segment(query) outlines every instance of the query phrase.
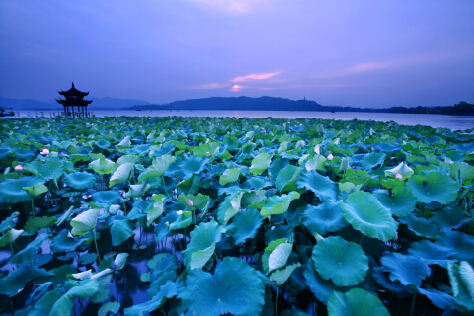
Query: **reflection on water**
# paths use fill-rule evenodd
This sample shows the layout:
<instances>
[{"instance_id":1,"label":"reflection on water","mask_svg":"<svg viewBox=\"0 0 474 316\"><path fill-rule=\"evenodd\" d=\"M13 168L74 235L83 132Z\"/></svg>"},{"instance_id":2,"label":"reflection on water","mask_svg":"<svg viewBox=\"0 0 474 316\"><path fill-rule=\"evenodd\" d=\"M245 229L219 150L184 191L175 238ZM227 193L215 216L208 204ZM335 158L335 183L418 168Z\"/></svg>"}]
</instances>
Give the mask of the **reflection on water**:
<instances>
[{"instance_id":1,"label":"reflection on water","mask_svg":"<svg viewBox=\"0 0 474 316\"><path fill-rule=\"evenodd\" d=\"M435 127L449 128L452 130L461 130L474 128L474 117L462 117L438 115L418 114L402 114L351 112L339 112L333 113L329 112L279 111L180 111L125 111L119 110L115 111L105 110L99 110L95 111L91 109L94 114L98 117L116 116L151 117L166 117L170 116L191 117L206 117L263 118L269 117L276 118L315 118L345 120L359 119L360 120L393 121L405 125L415 125L420 124ZM34 117L34 111L19 111L21 118Z\"/></svg>"}]
</instances>

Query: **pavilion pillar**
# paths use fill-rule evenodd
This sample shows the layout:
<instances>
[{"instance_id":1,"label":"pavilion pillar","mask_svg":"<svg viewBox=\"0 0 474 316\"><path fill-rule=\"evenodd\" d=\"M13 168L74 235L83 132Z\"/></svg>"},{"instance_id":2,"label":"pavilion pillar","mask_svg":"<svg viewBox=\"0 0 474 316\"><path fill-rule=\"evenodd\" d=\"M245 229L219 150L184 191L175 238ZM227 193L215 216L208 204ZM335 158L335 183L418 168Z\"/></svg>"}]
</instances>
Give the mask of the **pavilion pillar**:
<instances>
[{"instance_id":1,"label":"pavilion pillar","mask_svg":"<svg viewBox=\"0 0 474 316\"><path fill-rule=\"evenodd\" d=\"M88 113L87 106L85 108L86 112L84 113L86 113L86 117L88 117Z\"/></svg>"}]
</instances>

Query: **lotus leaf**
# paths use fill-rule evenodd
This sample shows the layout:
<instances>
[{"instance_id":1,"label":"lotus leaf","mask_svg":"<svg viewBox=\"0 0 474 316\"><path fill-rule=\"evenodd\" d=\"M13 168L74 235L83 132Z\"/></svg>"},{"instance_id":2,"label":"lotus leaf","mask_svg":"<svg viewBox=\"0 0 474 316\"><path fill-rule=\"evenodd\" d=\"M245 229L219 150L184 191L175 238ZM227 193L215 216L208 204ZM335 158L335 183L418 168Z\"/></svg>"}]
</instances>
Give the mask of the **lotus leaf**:
<instances>
[{"instance_id":1,"label":"lotus leaf","mask_svg":"<svg viewBox=\"0 0 474 316\"><path fill-rule=\"evenodd\" d=\"M299 199L300 195L296 192L291 192L287 195L275 196L265 200L265 204L263 206L261 210L261 216L266 217L271 215L275 215L282 214L286 212L290 204L293 200Z\"/></svg>"},{"instance_id":2,"label":"lotus leaf","mask_svg":"<svg viewBox=\"0 0 474 316\"><path fill-rule=\"evenodd\" d=\"M44 193L48 192L48 188L42 184L41 183L31 187L24 187L23 190L25 190L32 199L34 199L40 195Z\"/></svg>"},{"instance_id":3,"label":"lotus leaf","mask_svg":"<svg viewBox=\"0 0 474 316\"><path fill-rule=\"evenodd\" d=\"M110 188L117 184L122 183L128 180L133 169L133 164L129 163L124 163L119 166L110 179L109 186Z\"/></svg>"},{"instance_id":4,"label":"lotus leaf","mask_svg":"<svg viewBox=\"0 0 474 316\"><path fill-rule=\"evenodd\" d=\"M226 312L236 316L253 315L258 315L261 311L265 302L264 297L264 285L255 270L249 267L247 263L237 258L225 257L220 264L218 264L213 275L200 270L192 270L186 278L186 287L179 292L178 297L182 299L183 303L181 307L183 313L186 309L191 316L193 313L205 316L210 316L219 315Z\"/></svg>"},{"instance_id":5,"label":"lotus leaf","mask_svg":"<svg viewBox=\"0 0 474 316\"><path fill-rule=\"evenodd\" d=\"M269 245L265 248L264 253L262 257L262 261L263 267L266 273L269 274L270 272L269 262L270 256L272 253L279 245L284 244L288 242L288 238L280 238L269 243Z\"/></svg>"},{"instance_id":6,"label":"lotus leaf","mask_svg":"<svg viewBox=\"0 0 474 316\"><path fill-rule=\"evenodd\" d=\"M474 273L472 268L466 261L462 261L460 265L453 263L448 263L447 268L453 294L456 303L465 307L470 310L474 310Z\"/></svg>"},{"instance_id":7,"label":"lotus leaf","mask_svg":"<svg viewBox=\"0 0 474 316\"><path fill-rule=\"evenodd\" d=\"M376 152L372 152L367 154L366 154L362 160L362 165L364 169L369 170L374 168L377 166L381 166L382 168L386 155L383 153Z\"/></svg>"},{"instance_id":8,"label":"lotus leaf","mask_svg":"<svg viewBox=\"0 0 474 316\"><path fill-rule=\"evenodd\" d=\"M438 172L431 172L426 177L419 175L414 176L407 181L407 185L410 189L413 195L421 202L428 203L435 201L446 204L456 199L457 195L458 187L455 181L450 178L449 177Z\"/></svg>"},{"instance_id":9,"label":"lotus leaf","mask_svg":"<svg viewBox=\"0 0 474 316\"><path fill-rule=\"evenodd\" d=\"M450 172L450 177L454 180L456 180L457 173L460 172L462 177L462 184L465 186L470 186L474 178L474 167L464 162L456 162L448 165Z\"/></svg>"},{"instance_id":10,"label":"lotus leaf","mask_svg":"<svg viewBox=\"0 0 474 316\"><path fill-rule=\"evenodd\" d=\"M152 177L162 177L171 165L176 161L176 157L169 155L164 155L161 157L157 158L153 161L151 166L147 169L147 171L140 176L140 179L143 180Z\"/></svg>"},{"instance_id":11,"label":"lotus leaf","mask_svg":"<svg viewBox=\"0 0 474 316\"><path fill-rule=\"evenodd\" d=\"M15 242L15 240L19 238L20 236L24 231L25 230L17 230L13 228L12 228L5 233L3 235L0 239L0 247L3 247L7 245L8 244Z\"/></svg>"},{"instance_id":12,"label":"lotus leaf","mask_svg":"<svg viewBox=\"0 0 474 316\"><path fill-rule=\"evenodd\" d=\"M118 219L116 220L108 220L110 226L110 230L112 238L112 244L113 246L117 246L121 244L134 235L132 223L129 220L125 219ZM71 224L72 226L72 221Z\"/></svg>"},{"instance_id":13,"label":"lotus leaf","mask_svg":"<svg viewBox=\"0 0 474 316\"><path fill-rule=\"evenodd\" d=\"M396 167L392 169L385 170L385 176L387 177L391 177L396 178L397 173L398 174L402 176L401 180L405 180L410 178L414 175L414 171L403 162Z\"/></svg>"},{"instance_id":14,"label":"lotus leaf","mask_svg":"<svg viewBox=\"0 0 474 316\"><path fill-rule=\"evenodd\" d=\"M197 209L198 208L203 208L210 200L208 196L200 194L196 195L187 195L181 194L178 198L178 202L180 202L184 205L189 206L191 207L190 203L188 202L190 201L192 202L192 206L193 208Z\"/></svg>"},{"instance_id":15,"label":"lotus leaf","mask_svg":"<svg viewBox=\"0 0 474 316\"><path fill-rule=\"evenodd\" d=\"M172 223L170 223L170 225L169 229L171 230L175 230L182 229L191 225L192 221L192 212L190 211L181 211L181 213L178 213L178 218Z\"/></svg>"},{"instance_id":16,"label":"lotus leaf","mask_svg":"<svg viewBox=\"0 0 474 316\"><path fill-rule=\"evenodd\" d=\"M321 201L332 200L336 200L337 195L337 191L338 185L332 181L328 177L324 177L318 174L313 170L305 174L302 174L300 179L297 183L297 188L305 188L313 192Z\"/></svg>"},{"instance_id":17,"label":"lotus leaf","mask_svg":"<svg viewBox=\"0 0 474 316\"><path fill-rule=\"evenodd\" d=\"M37 217L33 219L28 220L28 221L25 226L25 229L28 234L33 234L38 230L42 228L45 228L53 226L53 225L56 221L56 217L52 216L48 217L49 216L44 216L42 217Z\"/></svg>"},{"instance_id":18,"label":"lotus leaf","mask_svg":"<svg viewBox=\"0 0 474 316\"><path fill-rule=\"evenodd\" d=\"M207 223L201 223L190 233L191 237L191 240L186 250L182 252L185 265L188 270L200 269L205 265L214 252L216 243L220 241L223 233L227 230L226 229L213 220Z\"/></svg>"},{"instance_id":19,"label":"lotus leaf","mask_svg":"<svg viewBox=\"0 0 474 316\"><path fill-rule=\"evenodd\" d=\"M261 174L269 168L271 163L272 155L265 153L261 153L255 157L252 161L252 164L250 168L250 172L255 176L261 175Z\"/></svg>"},{"instance_id":20,"label":"lotus leaf","mask_svg":"<svg viewBox=\"0 0 474 316\"><path fill-rule=\"evenodd\" d=\"M130 185L129 186L129 191L125 194L124 198L126 199L133 198L137 198L142 196L151 189L150 185L146 183L142 183L144 184Z\"/></svg>"},{"instance_id":21,"label":"lotus leaf","mask_svg":"<svg viewBox=\"0 0 474 316\"><path fill-rule=\"evenodd\" d=\"M380 190L373 193L373 196L386 208L390 210L392 214L399 217L403 217L407 216L412 213L415 209L416 204L417 200L411 193L410 189L406 187L396 187L391 190L392 195L390 197L387 192Z\"/></svg>"},{"instance_id":22,"label":"lotus leaf","mask_svg":"<svg viewBox=\"0 0 474 316\"><path fill-rule=\"evenodd\" d=\"M342 291L342 288L336 285L332 282L323 279L314 268L314 264L312 260L309 260L307 264L304 272L304 276L307 284L310 288L314 295L322 302L327 305L327 301L328 299L334 291Z\"/></svg>"},{"instance_id":23,"label":"lotus leaf","mask_svg":"<svg viewBox=\"0 0 474 316\"><path fill-rule=\"evenodd\" d=\"M460 208L455 206L448 206L441 211L437 212L432 218L432 219L441 229L446 230L450 230L453 228L457 228L462 225L462 223L469 221L470 217Z\"/></svg>"},{"instance_id":24,"label":"lotus leaf","mask_svg":"<svg viewBox=\"0 0 474 316\"><path fill-rule=\"evenodd\" d=\"M131 144L130 137L131 136L127 136L123 138L123 140L118 143L115 147L118 149L124 149L130 147Z\"/></svg>"},{"instance_id":25,"label":"lotus leaf","mask_svg":"<svg viewBox=\"0 0 474 316\"><path fill-rule=\"evenodd\" d=\"M301 265L299 262L285 267L284 269L273 272L270 276L270 280L278 286L279 286L285 283L295 270L301 267Z\"/></svg>"},{"instance_id":26,"label":"lotus leaf","mask_svg":"<svg viewBox=\"0 0 474 316\"><path fill-rule=\"evenodd\" d=\"M302 169L298 167L291 165L287 165L287 166L280 170L276 179L276 188L281 192L286 192L295 191L297 190L296 183L298 179L299 174Z\"/></svg>"},{"instance_id":27,"label":"lotus leaf","mask_svg":"<svg viewBox=\"0 0 474 316\"><path fill-rule=\"evenodd\" d=\"M384 272L390 272L390 277L389 277L391 281L398 281L404 285L415 285L420 287L423 279L431 275L431 270L427 262L420 258L414 256L408 255L403 255L399 253L391 253L381 258L382 267Z\"/></svg>"},{"instance_id":28,"label":"lotus leaf","mask_svg":"<svg viewBox=\"0 0 474 316\"><path fill-rule=\"evenodd\" d=\"M421 258L426 261L430 265L437 264L445 268L448 262L456 261L456 256L457 252L453 249L431 242L428 240L424 239L417 242L411 244L410 248L408 250L408 254Z\"/></svg>"},{"instance_id":29,"label":"lotus leaf","mask_svg":"<svg viewBox=\"0 0 474 316\"><path fill-rule=\"evenodd\" d=\"M6 179L1 183L0 190L0 200L6 202L15 203L23 201L27 201L31 200L30 195L22 188L27 187L34 187L35 185L44 183L44 179L38 176L32 177L25 177L18 179Z\"/></svg>"},{"instance_id":30,"label":"lotus leaf","mask_svg":"<svg viewBox=\"0 0 474 316\"><path fill-rule=\"evenodd\" d=\"M74 172L64 176L63 179L66 184L76 190L83 190L87 188L90 188L94 186L96 182L96 176L90 173L86 172Z\"/></svg>"},{"instance_id":31,"label":"lotus leaf","mask_svg":"<svg viewBox=\"0 0 474 316\"><path fill-rule=\"evenodd\" d=\"M471 250L474 249L474 237L458 231L447 231L440 234L441 235L436 242L444 246L452 249L457 252L457 262L466 261L473 266L474 264L474 252Z\"/></svg>"},{"instance_id":32,"label":"lotus leaf","mask_svg":"<svg viewBox=\"0 0 474 316\"><path fill-rule=\"evenodd\" d=\"M99 159L95 160L88 165L97 173L101 175L107 174L111 174L113 171L116 164L112 161L104 158L105 159Z\"/></svg>"},{"instance_id":33,"label":"lotus leaf","mask_svg":"<svg viewBox=\"0 0 474 316\"><path fill-rule=\"evenodd\" d=\"M170 281L168 281L165 285L161 286L160 290L151 300L141 304L137 304L124 310L126 316L141 316L150 315L150 313L159 308L164 304L167 299L178 295L178 290L176 284Z\"/></svg>"},{"instance_id":34,"label":"lotus leaf","mask_svg":"<svg viewBox=\"0 0 474 316\"><path fill-rule=\"evenodd\" d=\"M232 223L226 226L227 235L231 234L234 239L234 243L237 244L245 242L248 239L254 238L263 222L263 218L259 214L259 210L251 208L238 213L233 219Z\"/></svg>"},{"instance_id":35,"label":"lotus leaf","mask_svg":"<svg viewBox=\"0 0 474 316\"><path fill-rule=\"evenodd\" d=\"M354 288L343 294L342 292L336 291L328 298L328 314L331 316L360 316L371 315L390 316L389 312L379 299L378 297L360 288Z\"/></svg>"},{"instance_id":36,"label":"lotus leaf","mask_svg":"<svg viewBox=\"0 0 474 316\"><path fill-rule=\"evenodd\" d=\"M209 161L209 159L202 157L204 158L199 158L196 156L188 156L184 153L184 159L179 162L179 169L178 173L180 178L185 180L188 179L194 175L192 174L198 174L204 170L206 165Z\"/></svg>"},{"instance_id":37,"label":"lotus leaf","mask_svg":"<svg viewBox=\"0 0 474 316\"><path fill-rule=\"evenodd\" d=\"M219 184L223 186L229 183L237 182L239 178L242 168L237 168L233 169L227 169L222 175L219 180Z\"/></svg>"},{"instance_id":38,"label":"lotus leaf","mask_svg":"<svg viewBox=\"0 0 474 316\"><path fill-rule=\"evenodd\" d=\"M24 289L27 283L34 280L39 278L52 277L54 276L54 274L38 268L34 266L23 266L11 272L7 276L0 281L0 293L5 294L11 297L17 294Z\"/></svg>"},{"instance_id":39,"label":"lotus leaf","mask_svg":"<svg viewBox=\"0 0 474 316\"><path fill-rule=\"evenodd\" d=\"M86 282L73 287L68 291L60 298L54 304L49 315L52 316L58 316L71 315L71 311L74 305L74 299L76 298L87 299L93 296L99 289L99 285L97 281L86 280L81 282Z\"/></svg>"},{"instance_id":40,"label":"lotus leaf","mask_svg":"<svg viewBox=\"0 0 474 316\"><path fill-rule=\"evenodd\" d=\"M283 268L285 266L290 255L293 247L293 245L288 243L282 243L277 246L270 254L268 262L269 272Z\"/></svg>"},{"instance_id":41,"label":"lotus leaf","mask_svg":"<svg viewBox=\"0 0 474 316\"><path fill-rule=\"evenodd\" d=\"M312 254L312 259L316 270L323 279L327 280L331 279L337 286L345 286L356 285L363 281L368 269L368 260L361 246L355 243L346 241L342 238L338 236L335 237L331 236L319 241L314 248Z\"/></svg>"},{"instance_id":42,"label":"lotus leaf","mask_svg":"<svg viewBox=\"0 0 474 316\"><path fill-rule=\"evenodd\" d=\"M36 161L36 162L30 164L25 167L25 169L31 172L36 175L40 176L46 180L52 180L54 176L58 179L62 176L64 167L63 166L60 162L56 161L46 161L43 165L40 161Z\"/></svg>"},{"instance_id":43,"label":"lotus leaf","mask_svg":"<svg viewBox=\"0 0 474 316\"><path fill-rule=\"evenodd\" d=\"M326 157L325 157L322 155L316 154L311 158L307 160L305 164L305 168L307 172L319 170L317 171L324 171L325 169L325 165Z\"/></svg>"},{"instance_id":44,"label":"lotus leaf","mask_svg":"<svg viewBox=\"0 0 474 316\"><path fill-rule=\"evenodd\" d=\"M396 234L398 224L392 217L389 209L385 208L377 199L367 192L358 191L349 195L345 202L342 202L342 211L345 219L356 229L360 231L366 236L384 241L390 240L394 238Z\"/></svg>"},{"instance_id":45,"label":"lotus leaf","mask_svg":"<svg viewBox=\"0 0 474 316\"><path fill-rule=\"evenodd\" d=\"M399 219L399 222L407 225L410 230L420 237L435 238L438 232L438 228L434 221L420 217L413 214Z\"/></svg>"},{"instance_id":46,"label":"lotus leaf","mask_svg":"<svg viewBox=\"0 0 474 316\"><path fill-rule=\"evenodd\" d=\"M70 223L73 228L71 231L71 235L86 235L89 231L94 230L97 224L97 220L99 211L98 209L90 209L78 215L73 219L72 219Z\"/></svg>"},{"instance_id":47,"label":"lotus leaf","mask_svg":"<svg viewBox=\"0 0 474 316\"><path fill-rule=\"evenodd\" d=\"M119 203L121 198L120 194L116 191L100 191L102 192L97 192L93 194L92 195L92 199L96 202L101 204L102 205L106 206L110 204L115 204Z\"/></svg>"},{"instance_id":48,"label":"lotus leaf","mask_svg":"<svg viewBox=\"0 0 474 316\"><path fill-rule=\"evenodd\" d=\"M324 236L329 232L333 232L337 231L343 227L347 225L347 223L343 216L341 207L341 203L333 201L326 201L321 204L317 206L309 205L305 208L303 215L301 217L302 222L308 229L312 234L317 233Z\"/></svg>"},{"instance_id":49,"label":"lotus leaf","mask_svg":"<svg viewBox=\"0 0 474 316\"><path fill-rule=\"evenodd\" d=\"M105 316L109 313L117 314L119 310L120 306L120 303L116 302L107 302L99 308L98 312L98 316Z\"/></svg>"},{"instance_id":50,"label":"lotus leaf","mask_svg":"<svg viewBox=\"0 0 474 316\"><path fill-rule=\"evenodd\" d=\"M241 199L245 192L236 192L226 197L224 201L219 205L218 210L217 217L219 222L223 225L227 225L230 219L239 213L241 209Z\"/></svg>"},{"instance_id":51,"label":"lotus leaf","mask_svg":"<svg viewBox=\"0 0 474 316\"><path fill-rule=\"evenodd\" d=\"M162 215L164 211L164 202L166 199L165 195L159 194L161 195L156 195L152 197L152 203L150 203L146 210L147 212L147 226L151 226L149 225L156 219Z\"/></svg>"},{"instance_id":52,"label":"lotus leaf","mask_svg":"<svg viewBox=\"0 0 474 316\"><path fill-rule=\"evenodd\" d=\"M52 242L50 247L51 249L54 253L74 251L78 246L82 245L85 241L85 239L81 239L75 240L72 238L68 237L68 233L66 231L59 233L57 236L52 239Z\"/></svg>"},{"instance_id":53,"label":"lotus leaf","mask_svg":"<svg viewBox=\"0 0 474 316\"><path fill-rule=\"evenodd\" d=\"M14 255L9 261L9 263L16 264L21 264L19 263L27 262L31 263L32 259L33 256L36 252L41 246L44 240L45 241L49 236L47 235L43 235L39 237L38 237L29 244L25 248Z\"/></svg>"},{"instance_id":54,"label":"lotus leaf","mask_svg":"<svg viewBox=\"0 0 474 316\"><path fill-rule=\"evenodd\" d=\"M16 226L14 219L18 217L21 214L18 212L13 212L10 216L4 219L0 224L0 231L2 234L8 229L10 229Z\"/></svg>"},{"instance_id":55,"label":"lotus leaf","mask_svg":"<svg viewBox=\"0 0 474 316\"><path fill-rule=\"evenodd\" d=\"M418 288L418 291L429 298L433 304L434 305L447 311L453 310L458 308L459 307L456 303L454 297L444 292L433 289L430 289Z\"/></svg>"}]
</instances>

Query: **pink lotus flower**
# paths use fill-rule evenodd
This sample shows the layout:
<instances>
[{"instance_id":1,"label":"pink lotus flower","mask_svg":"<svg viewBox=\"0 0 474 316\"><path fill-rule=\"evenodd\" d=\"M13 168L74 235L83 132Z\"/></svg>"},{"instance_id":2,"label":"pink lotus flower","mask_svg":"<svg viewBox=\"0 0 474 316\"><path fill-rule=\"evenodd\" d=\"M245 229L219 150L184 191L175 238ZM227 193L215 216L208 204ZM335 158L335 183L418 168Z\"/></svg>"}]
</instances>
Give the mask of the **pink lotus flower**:
<instances>
[{"instance_id":1,"label":"pink lotus flower","mask_svg":"<svg viewBox=\"0 0 474 316\"><path fill-rule=\"evenodd\" d=\"M188 201L189 206L193 207L191 206L193 206L193 201L191 200Z\"/></svg>"},{"instance_id":2,"label":"pink lotus flower","mask_svg":"<svg viewBox=\"0 0 474 316\"><path fill-rule=\"evenodd\" d=\"M401 174L397 173L396 176L396 178L401 180L403 177Z\"/></svg>"},{"instance_id":3,"label":"pink lotus flower","mask_svg":"<svg viewBox=\"0 0 474 316\"><path fill-rule=\"evenodd\" d=\"M49 152L49 150L45 148L40 152L40 154L45 155L47 155Z\"/></svg>"},{"instance_id":4,"label":"pink lotus flower","mask_svg":"<svg viewBox=\"0 0 474 316\"><path fill-rule=\"evenodd\" d=\"M374 147L371 147L371 151L374 151Z\"/></svg>"},{"instance_id":5,"label":"pink lotus flower","mask_svg":"<svg viewBox=\"0 0 474 316\"><path fill-rule=\"evenodd\" d=\"M110 131L110 133L113 133L113 131Z\"/></svg>"},{"instance_id":6,"label":"pink lotus flower","mask_svg":"<svg viewBox=\"0 0 474 316\"><path fill-rule=\"evenodd\" d=\"M84 136L84 134L81 134L81 136Z\"/></svg>"},{"instance_id":7,"label":"pink lotus flower","mask_svg":"<svg viewBox=\"0 0 474 316\"><path fill-rule=\"evenodd\" d=\"M391 157L391 160L397 159L395 157Z\"/></svg>"},{"instance_id":8,"label":"pink lotus flower","mask_svg":"<svg viewBox=\"0 0 474 316\"><path fill-rule=\"evenodd\" d=\"M19 171L23 170L23 167L20 165L18 165L14 167L14 170Z\"/></svg>"},{"instance_id":9,"label":"pink lotus flower","mask_svg":"<svg viewBox=\"0 0 474 316\"><path fill-rule=\"evenodd\" d=\"M79 135L74 136L77 138L78 136Z\"/></svg>"},{"instance_id":10,"label":"pink lotus flower","mask_svg":"<svg viewBox=\"0 0 474 316\"><path fill-rule=\"evenodd\" d=\"M334 157L333 154L329 154L327 158L329 160L333 160Z\"/></svg>"}]
</instances>

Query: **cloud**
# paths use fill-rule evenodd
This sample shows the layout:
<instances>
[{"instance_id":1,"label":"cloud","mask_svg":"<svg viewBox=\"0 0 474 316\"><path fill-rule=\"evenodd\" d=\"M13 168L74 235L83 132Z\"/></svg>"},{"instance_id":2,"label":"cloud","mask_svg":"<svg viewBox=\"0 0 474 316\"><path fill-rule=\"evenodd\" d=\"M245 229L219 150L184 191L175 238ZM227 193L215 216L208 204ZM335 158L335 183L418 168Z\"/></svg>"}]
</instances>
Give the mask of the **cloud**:
<instances>
[{"instance_id":1,"label":"cloud","mask_svg":"<svg viewBox=\"0 0 474 316\"><path fill-rule=\"evenodd\" d=\"M224 88L229 86L229 84L216 83L213 83L209 84L204 84L192 86L191 89L206 90L217 89Z\"/></svg>"},{"instance_id":2,"label":"cloud","mask_svg":"<svg viewBox=\"0 0 474 316\"><path fill-rule=\"evenodd\" d=\"M259 6L263 3L267 2L267 0L186 0L199 6L228 13L249 13L253 12L255 8Z\"/></svg>"},{"instance_id":3,"label":"cloud","mask_svg":"<svg viewBox=\"0 0 474 316\"><path fill-rule=\"evenodd\" d=\"M243 89L249 88L248 86L234 85L233 85L230 90L230 91L237 92L238 92Z\"/></svg>"},{"instance_id":4,"label":"cloud","mask_svg":"<svg viewBox=\"0 0 474 316\"><path fill-rule=\"evenodd\" d=\"M244 76L237 77L233 79L229 80L232 82L243 82L253 80L262 80L270 78L275 76L281 73L282 72L278 71L276 72L268 73L252 74Z\"/></svg>"}]
</instances>

